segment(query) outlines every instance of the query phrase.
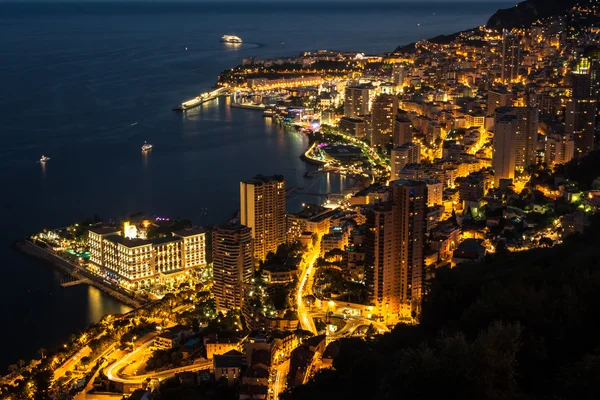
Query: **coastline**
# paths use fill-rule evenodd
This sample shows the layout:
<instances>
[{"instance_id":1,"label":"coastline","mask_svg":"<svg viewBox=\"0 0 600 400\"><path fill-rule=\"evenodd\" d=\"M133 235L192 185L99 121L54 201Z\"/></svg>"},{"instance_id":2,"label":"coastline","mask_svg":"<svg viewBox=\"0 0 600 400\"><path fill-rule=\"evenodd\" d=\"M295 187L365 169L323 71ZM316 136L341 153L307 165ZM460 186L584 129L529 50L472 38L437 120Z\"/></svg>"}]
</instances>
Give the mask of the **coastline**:
<instances>
[{"instance_id":1,"label":"coastline","mask_svg":"<svg viewBox=\"0 0 600 400\"><path fill-rule=\"evenodd\" d=\"M82 281L81 283L95 287L125 305L137 309L148 303L136 299L125 293L109 286L103 282L100 278L58 256L44 249L27 239L22 239L14 242L10 247L24 255L37 260L45 264L50 264L60 272L67 275L74 277Z\"/></svg>"}]
</instances>

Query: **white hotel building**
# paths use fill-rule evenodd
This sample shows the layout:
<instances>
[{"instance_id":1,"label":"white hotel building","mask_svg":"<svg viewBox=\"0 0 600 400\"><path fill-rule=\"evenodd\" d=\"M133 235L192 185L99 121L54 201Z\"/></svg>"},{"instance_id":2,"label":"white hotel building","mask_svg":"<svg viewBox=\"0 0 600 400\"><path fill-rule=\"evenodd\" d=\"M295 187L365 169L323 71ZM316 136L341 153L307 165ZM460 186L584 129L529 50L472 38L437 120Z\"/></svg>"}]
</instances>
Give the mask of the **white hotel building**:
<instances>
[{"instance_id":1,"label":"white hotel building","mask_svg":"<svg viewBox=\"0 0 600 400\"><path fill-rule=\"evenodd\" d=\"M121 230L110 227L92 227L89 231L90 262L105 279L126 289L135 290L158 283L182 278L193 268L206 266L206 232L202 229L191 229L173 232L172 236L155 240L148 240L136 238L129 238L123 235Z\"/></svg>"}]
</instances>

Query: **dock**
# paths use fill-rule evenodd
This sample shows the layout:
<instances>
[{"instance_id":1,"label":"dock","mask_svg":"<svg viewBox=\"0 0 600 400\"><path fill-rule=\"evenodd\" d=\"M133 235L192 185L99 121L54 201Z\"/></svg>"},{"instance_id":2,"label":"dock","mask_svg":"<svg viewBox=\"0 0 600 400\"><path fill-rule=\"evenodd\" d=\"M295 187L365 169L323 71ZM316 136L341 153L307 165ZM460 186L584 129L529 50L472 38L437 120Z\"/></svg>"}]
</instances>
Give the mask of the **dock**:
<instances>
[{"instance_id":1,"label":"dock","mask_svg":"<svg viewBox=\"0 0 600 400\"><path fill-rule=\"evenodd\" d=\"M71 284L71 282L83 283L94 287L100 290L124 304L136 309L146 304L146 302L136 298L132 294L124 292L121 288L108 285L102 278L94 275L80 266L70 262L50 251L37 245L29 239L14 241L12 247L16 250L30 257L53 266L61 272L75 279L62 282L72 287L75 283Z\"/></svg>"},{"instance_id":2,"label":"dock","mask_svg":"<svg viewBox=\"0 0 600 400\"><path fill-rule=\"evenodd\" d=\"M89 284L89 280L83 279L79 279L77 280L71 280L66 282L62 282L60 286L64 288L74 286L81 284Z\"/></svg>"},{"instance_id":3,"label":"dock","mask_svg":"<svg viewBox=\"0 0 600 400\"><path fill-rule=\"evenodd\" d=\"M209 92L203 93L193 99L185 101L178 105L173 108L173 111L179 112L183 112L193 108L197 107L206 102L211 101L215 99L220 96L228 94L228 88L220 88Z\"/></svg>"}]
</instances>

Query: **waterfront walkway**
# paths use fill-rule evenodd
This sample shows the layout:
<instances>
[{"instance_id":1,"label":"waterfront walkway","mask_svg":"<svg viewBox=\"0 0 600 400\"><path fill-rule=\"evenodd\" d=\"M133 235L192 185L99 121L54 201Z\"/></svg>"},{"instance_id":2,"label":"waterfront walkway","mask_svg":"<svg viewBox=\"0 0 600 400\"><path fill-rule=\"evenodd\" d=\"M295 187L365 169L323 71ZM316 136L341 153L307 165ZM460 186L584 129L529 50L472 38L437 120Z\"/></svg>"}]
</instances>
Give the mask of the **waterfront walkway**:
<instances>
[{"instance_id":1,"label":"waterfront walkway","mask_svg":"<svg viewBox=\"0 0 600 400\"><path fill-rule=\"evenodd\" d=\"M100 277L95 275L88 271L83 267L72 263L64 259L58 255L43 248L35 244L29 240L21 240L14 243L13 247L17 250L31 257L52 265L64 273L74 277L80 280L86 280L86 284L93 286L106 293L120 302L131 307L136 308L141 307L144 303L134 298L130 295L122 292L117 288L113 287L108 284Z\"/></svg>"}]
</instances>

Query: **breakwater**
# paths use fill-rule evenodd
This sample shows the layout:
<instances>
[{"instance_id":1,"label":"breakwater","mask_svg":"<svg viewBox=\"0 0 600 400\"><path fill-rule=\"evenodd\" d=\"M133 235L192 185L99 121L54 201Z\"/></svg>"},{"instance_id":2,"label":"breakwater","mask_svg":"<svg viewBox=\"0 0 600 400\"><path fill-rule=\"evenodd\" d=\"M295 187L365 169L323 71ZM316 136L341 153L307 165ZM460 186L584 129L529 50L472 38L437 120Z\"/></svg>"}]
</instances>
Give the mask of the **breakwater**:
<instances>
[{"instance_id":1,"label":"breakwater","mask_svg":"<svg viewBox=\"0 0 600 400\"><path fill-rule=\"evenodd\" d=\"M47 264L51 265L62 273L72 276L86 284L93 286L114 298L125 305L135 308L143 306L145 302L104 282L102 278L95 275L84 269L37 245L30 240L24 239L25 240L14 241L12 248L30 257Z\"/></svg>"}]
</instances>

